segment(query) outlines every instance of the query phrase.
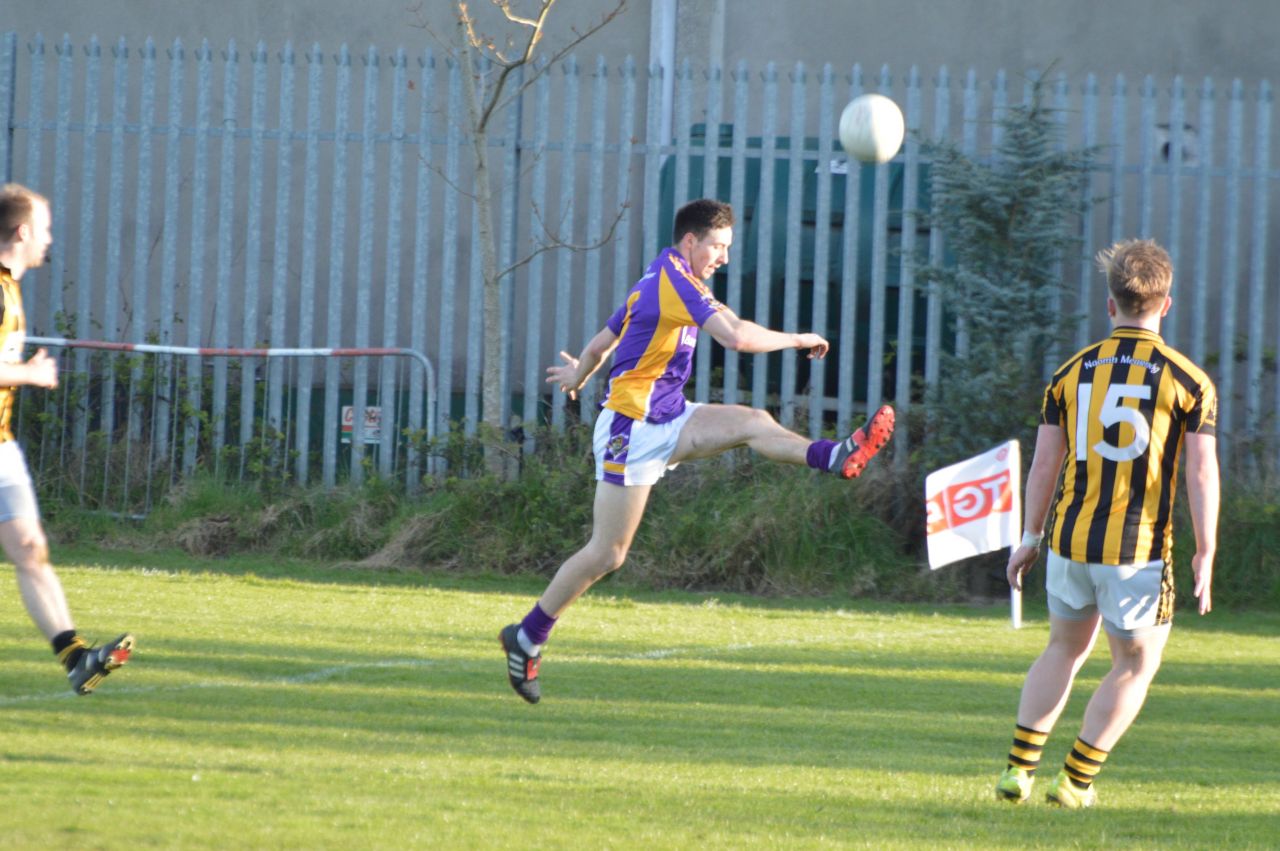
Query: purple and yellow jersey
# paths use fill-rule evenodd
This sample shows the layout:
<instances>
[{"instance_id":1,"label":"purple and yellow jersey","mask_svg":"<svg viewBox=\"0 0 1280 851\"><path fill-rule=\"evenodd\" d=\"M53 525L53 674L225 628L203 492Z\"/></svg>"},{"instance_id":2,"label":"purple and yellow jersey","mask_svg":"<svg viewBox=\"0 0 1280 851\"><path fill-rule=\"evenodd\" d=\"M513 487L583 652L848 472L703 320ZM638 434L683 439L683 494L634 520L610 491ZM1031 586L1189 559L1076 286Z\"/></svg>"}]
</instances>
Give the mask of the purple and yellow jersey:
<instances>
[{"instance_id":1,"label":"purple and yellow jersey","mask_svg":"<svg viewBox=\"0 0 1280 851\"><path fill-rule=\"evenodd\" d=\"M0 265L0 363L21 363L25 337L25 320L18 282L10 274L8 269ZM0 443L15 440L11 423L14 399L17 393L17 387L0 387Z\"/></svg>"},{"instance_id":2,"label":"purple and yellow jersey","mask_svg":"<svg viewBox=\"0 0 1280 851\"><path fill-rule=\"evenodd\" d=\"M615 350L604 407L636 420L665 423L679 416L685 407L683 388L690 375L698 328L710 317L725 308L706 285L695 277L683 257L672 248L665 248L650 265L645 274L630 291L624 303L608 320L607 327L620 338Z\"/></svg>"}]
</instances>

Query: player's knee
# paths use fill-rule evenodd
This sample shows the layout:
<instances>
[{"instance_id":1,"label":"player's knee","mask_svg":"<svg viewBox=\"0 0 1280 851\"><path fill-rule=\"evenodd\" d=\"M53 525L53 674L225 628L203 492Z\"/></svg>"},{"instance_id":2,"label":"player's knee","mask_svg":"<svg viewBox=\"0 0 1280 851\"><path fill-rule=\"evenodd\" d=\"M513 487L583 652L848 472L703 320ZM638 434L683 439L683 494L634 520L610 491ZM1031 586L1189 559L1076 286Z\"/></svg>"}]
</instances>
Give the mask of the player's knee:
<instances>
[{"instance_id":1,"label":"player's knee","mask_svg":"<svg viewBox=\"0 0 1280 851\"><path fill-rule=\"evenodd\" d=\"M753 438L767 434L778 427L777 422L769 411L743 406L738 406L740 411L740 418L738 422L738 435L740 440L748 441Z\"/></svg>"},{"instance_id":2,"label":"player's knee","mask_svg":"<svg viewBox=\"0 0 1280 851\"><path fill-rule=\"evenodd\" d=\"M21 571L36 571L46 569L49 565L49 554L47 544L47 540L43 534L37 531L23 537L13 545L9 554L17 569Z\"/></svg>"},{"instance_id":3,"label":"player's knee","mask_svg":"<svg viewBox=\"0 0 1280 851\"><path fill-rule=\"evenodd\" d=\"M598 575L601 576L619 569L625 561L628 550L626 545L610 542L596 544L595 548L595 557L594 561L598 568Z\"/></svg>"},{"instance_id":4,"label":"player's knee","mask_svg":"<svg viewBox=\"0 0 1280 851\"><path fill-rule=\"evenodd\" d=\"M627 553L627 548L623 546L613 546L608 549L604 562L605 568L605 572L612 572L621 568L625 561Z\"/></svg>"},{"instance_id":5,"label":"player's knee","mask_svg":"<svg viewBox=\"0 0 1280 851\"><path fill-rule=\"evenodd\" d=\"M1160 666L1162 659L1162 650L1143 646L1138 644L1126 643L1121 646L1121 651L1113 657L1113 667L1122 673L1136 678L1149 679L1154 677Z\"/></svg>"}]
</instances>

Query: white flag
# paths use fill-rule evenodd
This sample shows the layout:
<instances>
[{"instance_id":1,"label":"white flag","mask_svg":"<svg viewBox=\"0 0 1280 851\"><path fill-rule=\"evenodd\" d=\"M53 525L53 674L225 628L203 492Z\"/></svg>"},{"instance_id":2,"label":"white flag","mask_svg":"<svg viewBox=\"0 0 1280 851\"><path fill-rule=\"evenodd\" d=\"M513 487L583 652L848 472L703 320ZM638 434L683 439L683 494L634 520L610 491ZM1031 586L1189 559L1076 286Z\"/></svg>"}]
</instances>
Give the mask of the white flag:
<instances>
[{"instance_id":1,"label":"white flag","mask_svg":"<svg viewBox=\"0 0 1280 851\"><path fill-rule=\"evenodd\" d=\"M975 457L944 468L928 475L926 479L927 544L930 567L934 569L965 558L1015 545L1021 539L1021 507L1019 478L1021 474L1019 442L1012 440Z\"/></svg>"}]
</instances>

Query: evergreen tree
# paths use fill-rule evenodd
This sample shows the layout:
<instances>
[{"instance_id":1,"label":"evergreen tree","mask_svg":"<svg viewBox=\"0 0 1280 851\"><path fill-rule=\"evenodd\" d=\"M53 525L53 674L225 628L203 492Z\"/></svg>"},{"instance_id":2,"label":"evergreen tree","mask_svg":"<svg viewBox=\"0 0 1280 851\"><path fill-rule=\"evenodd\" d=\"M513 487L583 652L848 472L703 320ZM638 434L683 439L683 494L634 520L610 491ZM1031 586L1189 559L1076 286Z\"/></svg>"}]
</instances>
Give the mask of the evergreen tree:
<instances>
[{"instance_id":1,"label":"evergreen tree","mask_svg":"<svg viewBox=\"0 0 1280 851\"><path fill-rule=\"evenodd\" d=\"M922 277L939 288L955 340L955 349L942 355L940 381L925 394L929 433L921 461L931 470L1017 436L1029 447L1047 374L1068 351L1078 316L1067 309L1062 272L1064 260L1080 257L1079 216L1087 199L1085 178L1093 162L1093 150L1063 150L1061 124L1042 100L1042 84L1036 81L1025 104L1009 107L999 121L1003 133L988 162L965 155L951 142L939 141L924 146L932 162L933 226L943 230L949 255L947 264L923 266Z\"/></svg>"}]
</instances>

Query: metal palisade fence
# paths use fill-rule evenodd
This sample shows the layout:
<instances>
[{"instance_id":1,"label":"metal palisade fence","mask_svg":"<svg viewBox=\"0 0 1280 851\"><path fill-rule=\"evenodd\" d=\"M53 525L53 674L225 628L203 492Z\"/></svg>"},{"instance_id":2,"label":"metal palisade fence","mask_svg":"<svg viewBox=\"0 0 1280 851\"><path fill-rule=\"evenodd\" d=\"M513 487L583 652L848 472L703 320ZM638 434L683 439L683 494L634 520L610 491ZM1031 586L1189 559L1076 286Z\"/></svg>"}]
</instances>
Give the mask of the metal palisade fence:
<instances>
[{"instance_id":1,"label":"metal palisade fence","mask_svg":"<svg viewBox=\"0 0 1280 851\"><path fill-rule=\"evenodd\" d=\"M22 281L31 335L159 346L155 353L65 349L68 389L58 405L24 401L23 416L38 426L41 462L63 470L98 446L124 445L140 476L182 478L204 469L330 484L371 471L409 481L445 469L449 434L471 434L481 417L481 287L474 186L460 70L449 58L404 51L213 46L48 43L0 36L0 175L46 193L55 212L52 262ZM668 100L661 69L568 58L508 103L492 134L500 265L515 268L503 281L502 421L563 426L574 415L563 396L546 392L542 373L562 348L575 353L599 328L668 236L675 207L694 196L722 197L739 211L730 263L713 282L718 296L743 315L774 327L823 332L834 344L825 363L783 354L741 355L702 343L691 388L695 398L770 407L784 423L812 434L847 425L885 400L908 410L921 385L939 381L939 355L950 339L943 300L920 283L912 257L942 263L947 241L927 225L929 170L920 142L947 138L978 157L997 144L1001 111L1031 96L1029 76L899 72L768 63L730 69L678 67ZM1280 379L1274 347L1280 325L1280 292L1272 283L1280 241L1269 236L1278 178L1270 151L1272 93L1269 83L1089 76L1044 81L1069 146L1099 149L1082 224L1082 256L1063 265L1078 294L1079 342L1105 332L1102 283L1085 256L1119 237L1151 236L1168 246L1176 267L1175 302L1164 336L1209 370L1219 385L1224 459L1273 467L1280 444ZM899 156L883 167L847 162L836 141L838 116L846 101L866 90L886 93L905 109L909 138ZM338 354L286 358L209 355L230 349L340 350ZM351 353L375 348L413 351L426 360ZM120 464L107 460L100 474L104 495ZM582 411L599 401L599 381L583 391Z\"/></svg>"}]
</instances>

